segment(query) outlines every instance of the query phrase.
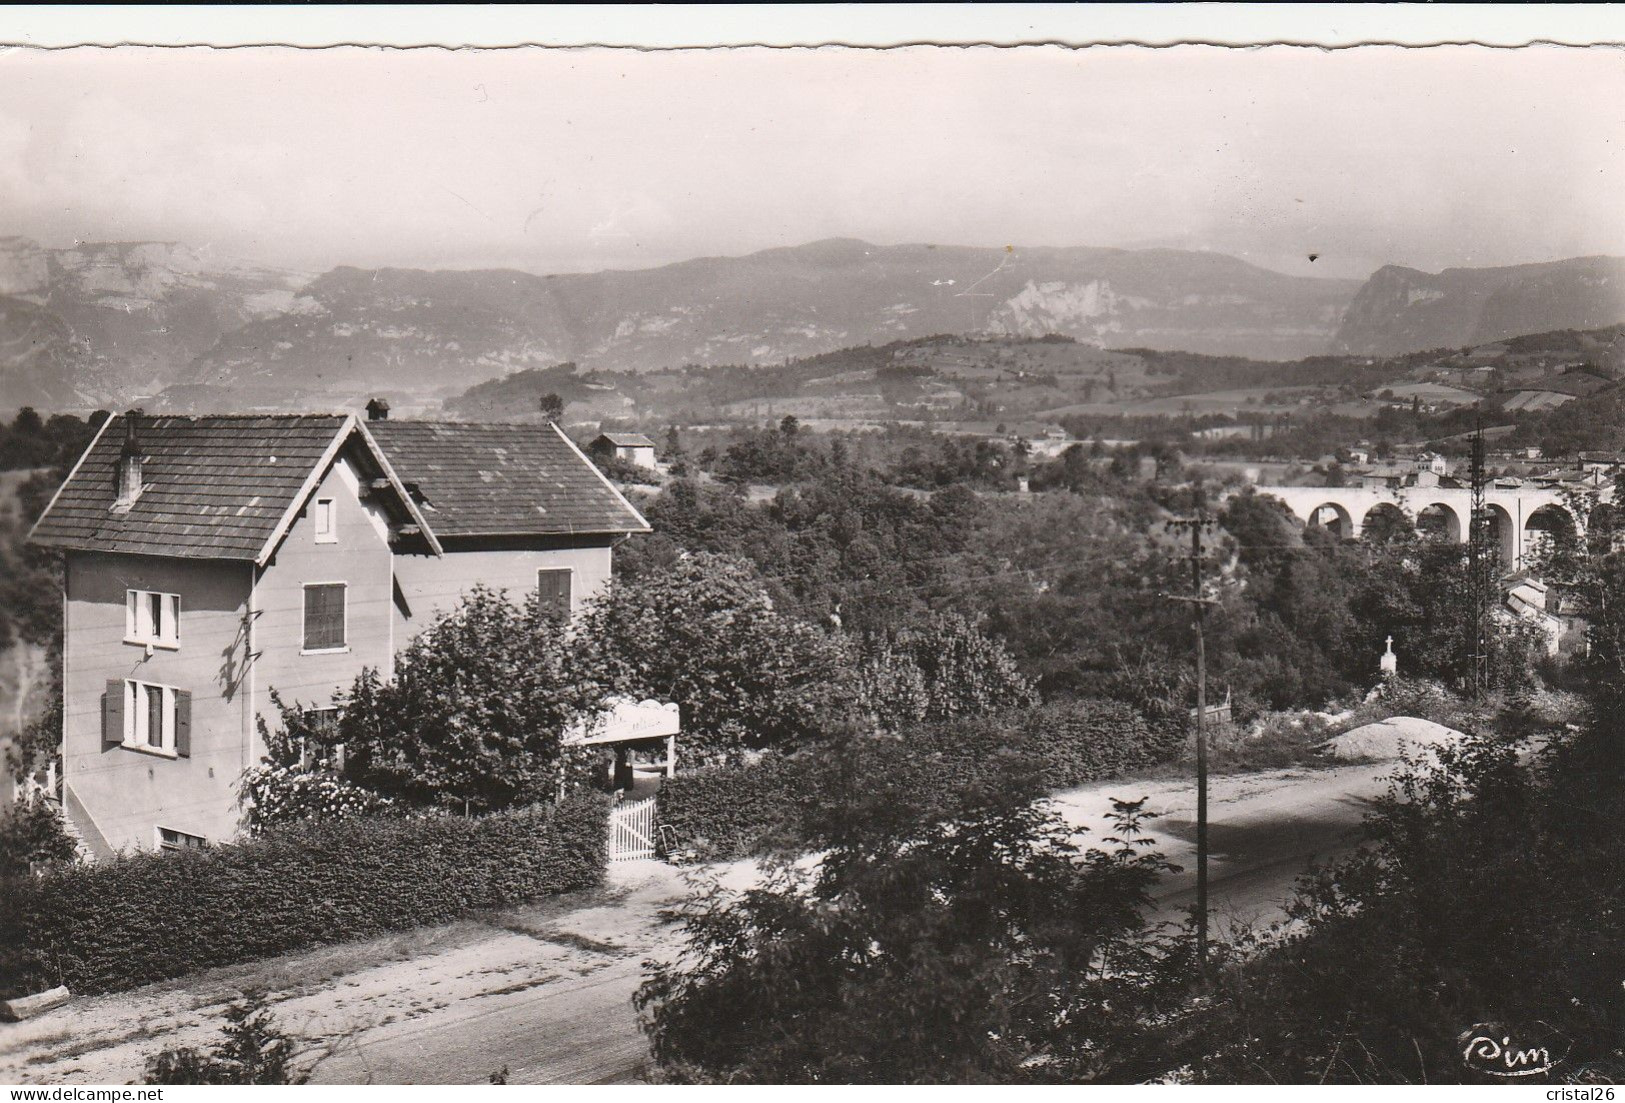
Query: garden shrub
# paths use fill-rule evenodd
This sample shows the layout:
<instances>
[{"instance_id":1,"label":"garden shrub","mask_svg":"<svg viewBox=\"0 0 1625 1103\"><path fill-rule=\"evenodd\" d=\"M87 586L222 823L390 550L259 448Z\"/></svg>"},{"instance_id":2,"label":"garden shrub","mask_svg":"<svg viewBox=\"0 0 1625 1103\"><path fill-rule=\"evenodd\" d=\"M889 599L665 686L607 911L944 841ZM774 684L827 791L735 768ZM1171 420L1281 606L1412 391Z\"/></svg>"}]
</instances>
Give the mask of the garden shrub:
<instances>
[{"instance_id":1,"label":"garden shrub","mask_svg":"<svg viewBox=\"0 0 1625 1103\"><path fill-rule=\"evenodd\" d=\"M0 893L0 927L8 934L0 955L0 989L12 992L62 983L83 994L112 991L227 964L454 919L475 909L509 905L601 883L607 864L607 800L599 794L579 794L555 805L470 818L440 815L411 818L368 818L289 825L244 842L182 852L128 854L109 862L9 880Z\"/></svg>"},{"instance_id":2,"label":"garden shrub","mask_svg":"<svg viewBox=\"0 0 1625 1103\"><path fill-rule=\"evenodd\" d=\"M1127 703L1102 699L1064 699L1027 710L971 720L918 725L896 738L876 737L855 744L838 742L799 756L765 756L754 763L682 774L663 783L657 810L658 821L675 836L678 849L701 859L733 858L753 853L775 843L796 844L805 813L840 766L837 758L861 747L866 768L909 777L919 785L950 790L971 789L1000 772L1017 771L1032 774L1041 789L1054 790L1119 776L1179 757L1185 733L1176 727L1153 725Z\"/></svg>"}]
</instances>

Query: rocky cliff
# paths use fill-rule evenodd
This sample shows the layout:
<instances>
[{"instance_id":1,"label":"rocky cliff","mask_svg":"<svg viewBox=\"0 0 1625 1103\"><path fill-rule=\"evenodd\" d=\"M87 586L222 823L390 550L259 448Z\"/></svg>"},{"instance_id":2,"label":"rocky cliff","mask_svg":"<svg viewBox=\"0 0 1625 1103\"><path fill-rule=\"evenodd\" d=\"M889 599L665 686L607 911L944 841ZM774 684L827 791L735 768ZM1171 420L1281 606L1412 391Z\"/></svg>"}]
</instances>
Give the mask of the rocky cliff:
<instances>
[{"instance_id":1,"label":"rocky cliff","mask_svg":"<svg viewBox=\"0 0 1625 1103\"><path fill-rule=\"evenodd\" d=\"M51 407L123 401L154 393L180 376L198 355L250 320L283 313L309 277L213 256L208 251L170 243L87 243L66 249L49 249L22 237L0 239L0 406L33 404Z\"/></svg>"},{"instance_id":2,"label":"rocky cliff","mask_svg":"<svg viewBox=\"0 0 1625 1103\"><path fill-rule=\"evenodd\" d=\"M1386 266L1373 274L1354 298L1336 335L1336 351L1382 357L1434 348L1453 348L1490 343L1523 334L1569 329L1590 330L1625 321L1625 257L1583 257L1547 263L1494 268L1452 268L1433 275L1401 266Z\"/></svg>"}]
</instances>

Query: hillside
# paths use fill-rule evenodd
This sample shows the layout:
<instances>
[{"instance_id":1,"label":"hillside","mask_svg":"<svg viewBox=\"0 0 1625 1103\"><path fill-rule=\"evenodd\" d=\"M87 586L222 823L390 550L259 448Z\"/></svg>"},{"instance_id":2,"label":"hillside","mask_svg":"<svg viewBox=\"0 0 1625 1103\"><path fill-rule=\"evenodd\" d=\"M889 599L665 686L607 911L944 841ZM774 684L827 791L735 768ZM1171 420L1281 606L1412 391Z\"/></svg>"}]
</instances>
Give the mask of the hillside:
<instances>
[{"instance_id":1,"label":"hillside","mask_svg":"<svg viewBox=\"0 0 1625 1103\"><path fill-rule=\"evenodd\" d=\"M476 385L444 402L444 413L475 420L535 419L541 396L552 393L566 400L566 423L697 424L752 422L790 415L834 428L907 422L949 427L970 422L1130 417L1191 417L1216 414L1252 420L1297 420L1323 413L1368 419L1391 407L1439 412L1487 403L1489 408L1521 409L1530 395L1591 397L1625 376L1625 326L1527 335L1464 350L1444 349L1389 357L1313 356L1287 362L1140 348L1109 350L1055 334L1040 338L978 335L943 335L841 349L772 366L691 366L654 372L585 372L572 363L526 371Z\"/></svg>"},{"instance_id":2,"label":"hillside","mask_svg":"<svg viewBox=\"0 0 1625 1103\"><path fill-rule=\"evenodd\" d=\"M1288 359L1325 347L1354 288L1353 282L1284 276L1217 254L1099 249L986 249L923 245L887 247L835 240L732 258L704 258L649 270L541 277L512 271L333 270L311 283L285 313L248 324L197 359L185 381L254 390L306 390L348 399L354 391L386 386L449 396L448 387L568 360L590 370L646 371L689 364L773 364L868 342L881 343L950 331L1030 336L1056 332L1094 341Z\"/></svg>"},{"instance_id":3,"label":"hillside","mask_svg":"<svg viewBox=\"0 0 1625 1103\"><path fill-rule=\"evenodd\" d=\"M1625 257L1584 257L1547 263L1495 268L1451 268L1434 275L1390 264L1374 273L1354 297L1336 334L1335 349L1343 353L1384 356L1431 348L1458 348L1499 341L1513 336L1560 330L1590 330L1625 321Z\"/></svg>"}]
</instances>

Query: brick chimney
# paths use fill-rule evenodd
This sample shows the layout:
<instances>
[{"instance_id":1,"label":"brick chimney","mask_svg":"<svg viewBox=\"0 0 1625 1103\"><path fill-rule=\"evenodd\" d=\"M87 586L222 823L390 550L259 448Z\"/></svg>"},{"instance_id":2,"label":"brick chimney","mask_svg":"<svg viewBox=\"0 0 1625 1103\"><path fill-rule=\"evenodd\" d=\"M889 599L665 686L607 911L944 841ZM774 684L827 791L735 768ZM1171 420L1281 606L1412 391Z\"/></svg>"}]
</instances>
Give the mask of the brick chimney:
<instances>
[{"instance_id":1,"label":"brick chimney","mask_svg":"<svg viewBox=\"0 0 1625 1103\"><path fill-rule=\"evenodd\" d=\"M379 397L373 397L365 406L369 421L380 421L388 419L390 406L386 399Z\"/></svg>"},{"instance_id":2,"label":"brick chimney","mask_svg":"<svg viewBox=\"0 0 1625 1103\"><path fill-rule=\"evenodd\" d=\"M140 409L132 409L125 414L125 438L117 465L116 499L113 508L121 511L128 510L141 495L143 488L143 467L145 454L139 438L139 419L144 415Z\"/></svg>"}]
</instances>

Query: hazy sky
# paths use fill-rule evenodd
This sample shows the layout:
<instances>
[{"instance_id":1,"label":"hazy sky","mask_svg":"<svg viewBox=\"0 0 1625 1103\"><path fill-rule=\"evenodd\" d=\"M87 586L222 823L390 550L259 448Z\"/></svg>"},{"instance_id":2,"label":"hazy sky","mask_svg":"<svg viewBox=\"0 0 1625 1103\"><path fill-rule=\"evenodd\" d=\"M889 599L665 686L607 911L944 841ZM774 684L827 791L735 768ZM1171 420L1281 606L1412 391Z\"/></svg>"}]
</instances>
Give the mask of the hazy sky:
<instances>
[{"instance_id":1,"label":"hazy sky","mask_svg":"<svg viewBox=\"0 0 1625 1103\"><path fill-rule=\"evenodd\" d=\"M178 239L228 255L316 271L336 264L524 268L541 272L636 267L846 235L883 243L1170 246L1223 250L1284 271L1361 277L1388 261L1428 269L1625 252L1625 50L1557 48L1499 49L919 48L883 51L838 49L685 51L113 50L0 51L0 231L63 246L77 240Z\"/></svg>"}]
</instances>

